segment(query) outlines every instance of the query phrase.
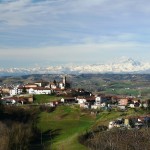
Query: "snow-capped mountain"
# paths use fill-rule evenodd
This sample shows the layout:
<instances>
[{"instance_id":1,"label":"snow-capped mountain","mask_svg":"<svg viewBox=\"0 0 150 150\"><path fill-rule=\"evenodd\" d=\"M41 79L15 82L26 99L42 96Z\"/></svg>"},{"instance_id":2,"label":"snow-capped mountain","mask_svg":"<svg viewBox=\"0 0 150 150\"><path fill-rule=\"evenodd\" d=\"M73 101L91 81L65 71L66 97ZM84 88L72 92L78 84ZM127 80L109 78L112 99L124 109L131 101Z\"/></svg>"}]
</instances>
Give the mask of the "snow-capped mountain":
<instances>
[{"instance_id":1,"label":"snow-capped mountain","mask_svg":"<svg viewBox=\"0 0 150 150\"><path fill-rule=\"evenodd\" d=\"M150 63L144 63L137 61L134 60L130 58L123 58L115 62L107 64L101 64L83 65L75 65L57 66L42 67L28 68L7 68L9 69L1 68L0 71L0 75L17 75L36 74L72 74L91 73L150 73Z\"/></svg>"}]
</instances>

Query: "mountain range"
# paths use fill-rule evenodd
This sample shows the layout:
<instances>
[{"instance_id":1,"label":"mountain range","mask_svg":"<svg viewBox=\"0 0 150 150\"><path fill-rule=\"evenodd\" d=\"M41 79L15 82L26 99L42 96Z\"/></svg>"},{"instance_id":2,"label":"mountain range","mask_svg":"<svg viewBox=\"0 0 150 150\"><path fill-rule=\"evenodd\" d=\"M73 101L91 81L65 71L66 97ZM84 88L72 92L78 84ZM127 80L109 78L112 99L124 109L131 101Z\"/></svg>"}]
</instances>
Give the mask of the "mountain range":
<instances>
[{"instance_id":1,"label":"mountain range","mask_svg":"<svg viewBox=\"0 0 150 150\"><path fill-rule=\"evenodd\" d=\"M42 67L24 68L0 68L0 74L1 76L14 75L19 75L38 74L87 74L110 73L123 73L121 74L130 73L150 73L150 63L140 62L135 60L131 58L122 58L116 62L105 64L100 64L82 65L62 65L56 66Z\"/></svg>"}]
</instances>

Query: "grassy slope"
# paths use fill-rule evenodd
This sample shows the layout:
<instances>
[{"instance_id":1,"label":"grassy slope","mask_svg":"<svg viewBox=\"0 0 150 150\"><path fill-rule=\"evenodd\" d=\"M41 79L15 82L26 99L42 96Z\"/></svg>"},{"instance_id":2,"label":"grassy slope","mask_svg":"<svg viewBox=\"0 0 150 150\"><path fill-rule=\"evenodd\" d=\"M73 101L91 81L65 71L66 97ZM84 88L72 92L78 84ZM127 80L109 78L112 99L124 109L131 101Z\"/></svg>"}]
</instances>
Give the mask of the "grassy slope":
<instances>
[{"instance_id":1,"label":"grassy slope","mask_svg":"<svg viewBox=\"0 0 150 150\"><path fill-rule=\"evenodd\" d=\"M93 116L89 113L91 112L81 110L79 107L75 106L59 106L55 111L50 113L44 112L40 113L38 127L44 132L48 130L56 131L57 136L51 141L50 140L45 143L47 145L47 149L50 149L50 147L54 150L63 150L61 149L70 150L77 150L75 149L87 150L87 148L82 145L78 142L78 135L79 135L85 132L86 130L93 129L100 125L105 125L107 126L109 121L118 118L128 116L136 116L145 114L148 113L144 111L140 109L139 109L135 111L134 109L130 109L126 112L119 112L114 110L110 112L106 111L100 112L97 116L93 115Z\"/></svg>"},{"instance_id":2,"label":"grassy slope","mask_svg":"<svg viewBox=\"0 0 150 150\"><path fill-rule=\"evenodd\" d=\"M47 103L52 101L56 101L61 99L62 98L57 96L53 95L55 96L51 95L42 94L40 95L34 95L34 103L40 103L38 104L43 103Z\"/></svg>"},{"instance_id":3,"label":"grassy slope","mask_svg":"<svg viewBox=\"0 0 150 150\"><path fill-rule=\"evenodd\" d=\"M59 106L54 112L50 113L48 113L44 112L40 114L40 118L38 126L43 132L51 129L52 130L56 130L60 131L58 133L59 135L54 138L52 142L52 149L57 150L61 149L70 150L75 150L79 149L86 150L88 149L82 145L78 142L78 135L84 132L89 129L92 124L94 123L95 117L90 115L90 114L82 112L78 107L74 106L72 108L69 106ZM49 141L47 150L48 149L50 149L50 141Z\"/></svg>"}]
</instances>

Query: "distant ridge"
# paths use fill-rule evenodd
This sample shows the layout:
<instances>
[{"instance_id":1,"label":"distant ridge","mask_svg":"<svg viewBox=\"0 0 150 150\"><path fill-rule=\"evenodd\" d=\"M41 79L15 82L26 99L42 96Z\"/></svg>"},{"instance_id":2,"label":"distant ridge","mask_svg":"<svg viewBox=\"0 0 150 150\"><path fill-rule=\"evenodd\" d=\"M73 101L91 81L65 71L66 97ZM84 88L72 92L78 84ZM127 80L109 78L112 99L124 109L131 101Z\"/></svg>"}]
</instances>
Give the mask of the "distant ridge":
<instances>
[{"instance_id":1,"label":"distant ridge","mask_svg":"<svg viewBox=\"0 0 150 150\"><path fill-rule=\"evenodd\" d=\"M85 74L90 73L94 74L99 73L123 73L121 74L128 73L150 73L150 63L145 63L133 60L132 58L126 58L121 59L117 62L110 63L106 64L100 64L82 65L76 65L56 66L42 67L24 68L10 68L4 69L6 68L0 68L0 75L2 76L15 75L19 75L38 74Z\"/></svg>"}]
</instances>

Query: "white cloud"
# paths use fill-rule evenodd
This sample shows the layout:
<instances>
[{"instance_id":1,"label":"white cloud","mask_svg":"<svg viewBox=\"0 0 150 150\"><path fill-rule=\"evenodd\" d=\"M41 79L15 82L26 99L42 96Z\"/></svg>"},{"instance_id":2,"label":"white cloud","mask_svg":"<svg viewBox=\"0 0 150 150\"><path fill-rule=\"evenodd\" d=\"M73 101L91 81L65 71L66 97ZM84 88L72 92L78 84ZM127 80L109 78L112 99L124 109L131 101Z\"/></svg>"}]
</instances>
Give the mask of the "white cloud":
<instances>
[{"instance_id":1,"label":"white cloud","mask_svg":"<svg viewBox=\"0 0 150 150\"><path fill-rule=\"evenodd\" d=\"M149 14L148 7L149 2L145 1L134 0L132 1L128 0L124 1L116 0L88 0L84 1L78 0L72 0L68 1L64 0L54 1L49 0L45 1L36 2L36 3L31 0L13 0L11 1L7 1L0 4L0 15L1 21L7 22L8 25L14 25L41 24L41 23L45 24L50 23L48 24L57 23L64 20L63 19L69 20L67 18L70 14L73 17L80 15L80 14L86 17L88 17L88 15L91 15L99 17L107 17L115 19L117 17L121 17L120 18L127 15L128 17L132 14L137 15L137 12L145 13ZM70 17L70 18L73 22L73 18Z\"/></svg>"},{"instance_id":2,"label":"white cloud","mask_svg":"<svg viewBox=\"0 0 150 150\"><path fill-rule=\"evenodd\" d=\"M144 1L138 0L91 0L40 0L33 2L33 0L3 0L0 4L0 50L1 54L0 58L5 57L15 57L13 58L21 57L29 60L33 59L44 60L64 60L68 61L75 60L99 60L99 57L103 59L117 55L120 56L121 54L126 55L140 55L144 56L143 51L148 51L150 47L149 42L149 36L150 32L149 27L150 23L149 19L150 15L149 10L149 6L150 2L145 0ZM2 47L8 48L6 50Z\"/></svg>"},{"instance_id":3,"label":"white cloud","mask_svg":"<svg viewBox=\"0 0 150 150\"><path fill-rule=\"evenodd\" d=\"M125 42L111 42L113 43L93 44L84 44L68 46L55 46L42 48L28 49L30 48L22 49L3 49L3 50L0 57L3 58L9 57L10 58L18 59L22 58L25 59L30 62L30 60L41 61L57 61L72 62L83 61L81 62L87 61L96 62L99 60L106 60L109 58L122 56L128 56L132 57L137 56L137 54L142 57L143 56L149 54L144 54L139 50L143 49L148 50L150 49L150 44L146 45L144 44Z\"/></svg>"}]
</instances>

